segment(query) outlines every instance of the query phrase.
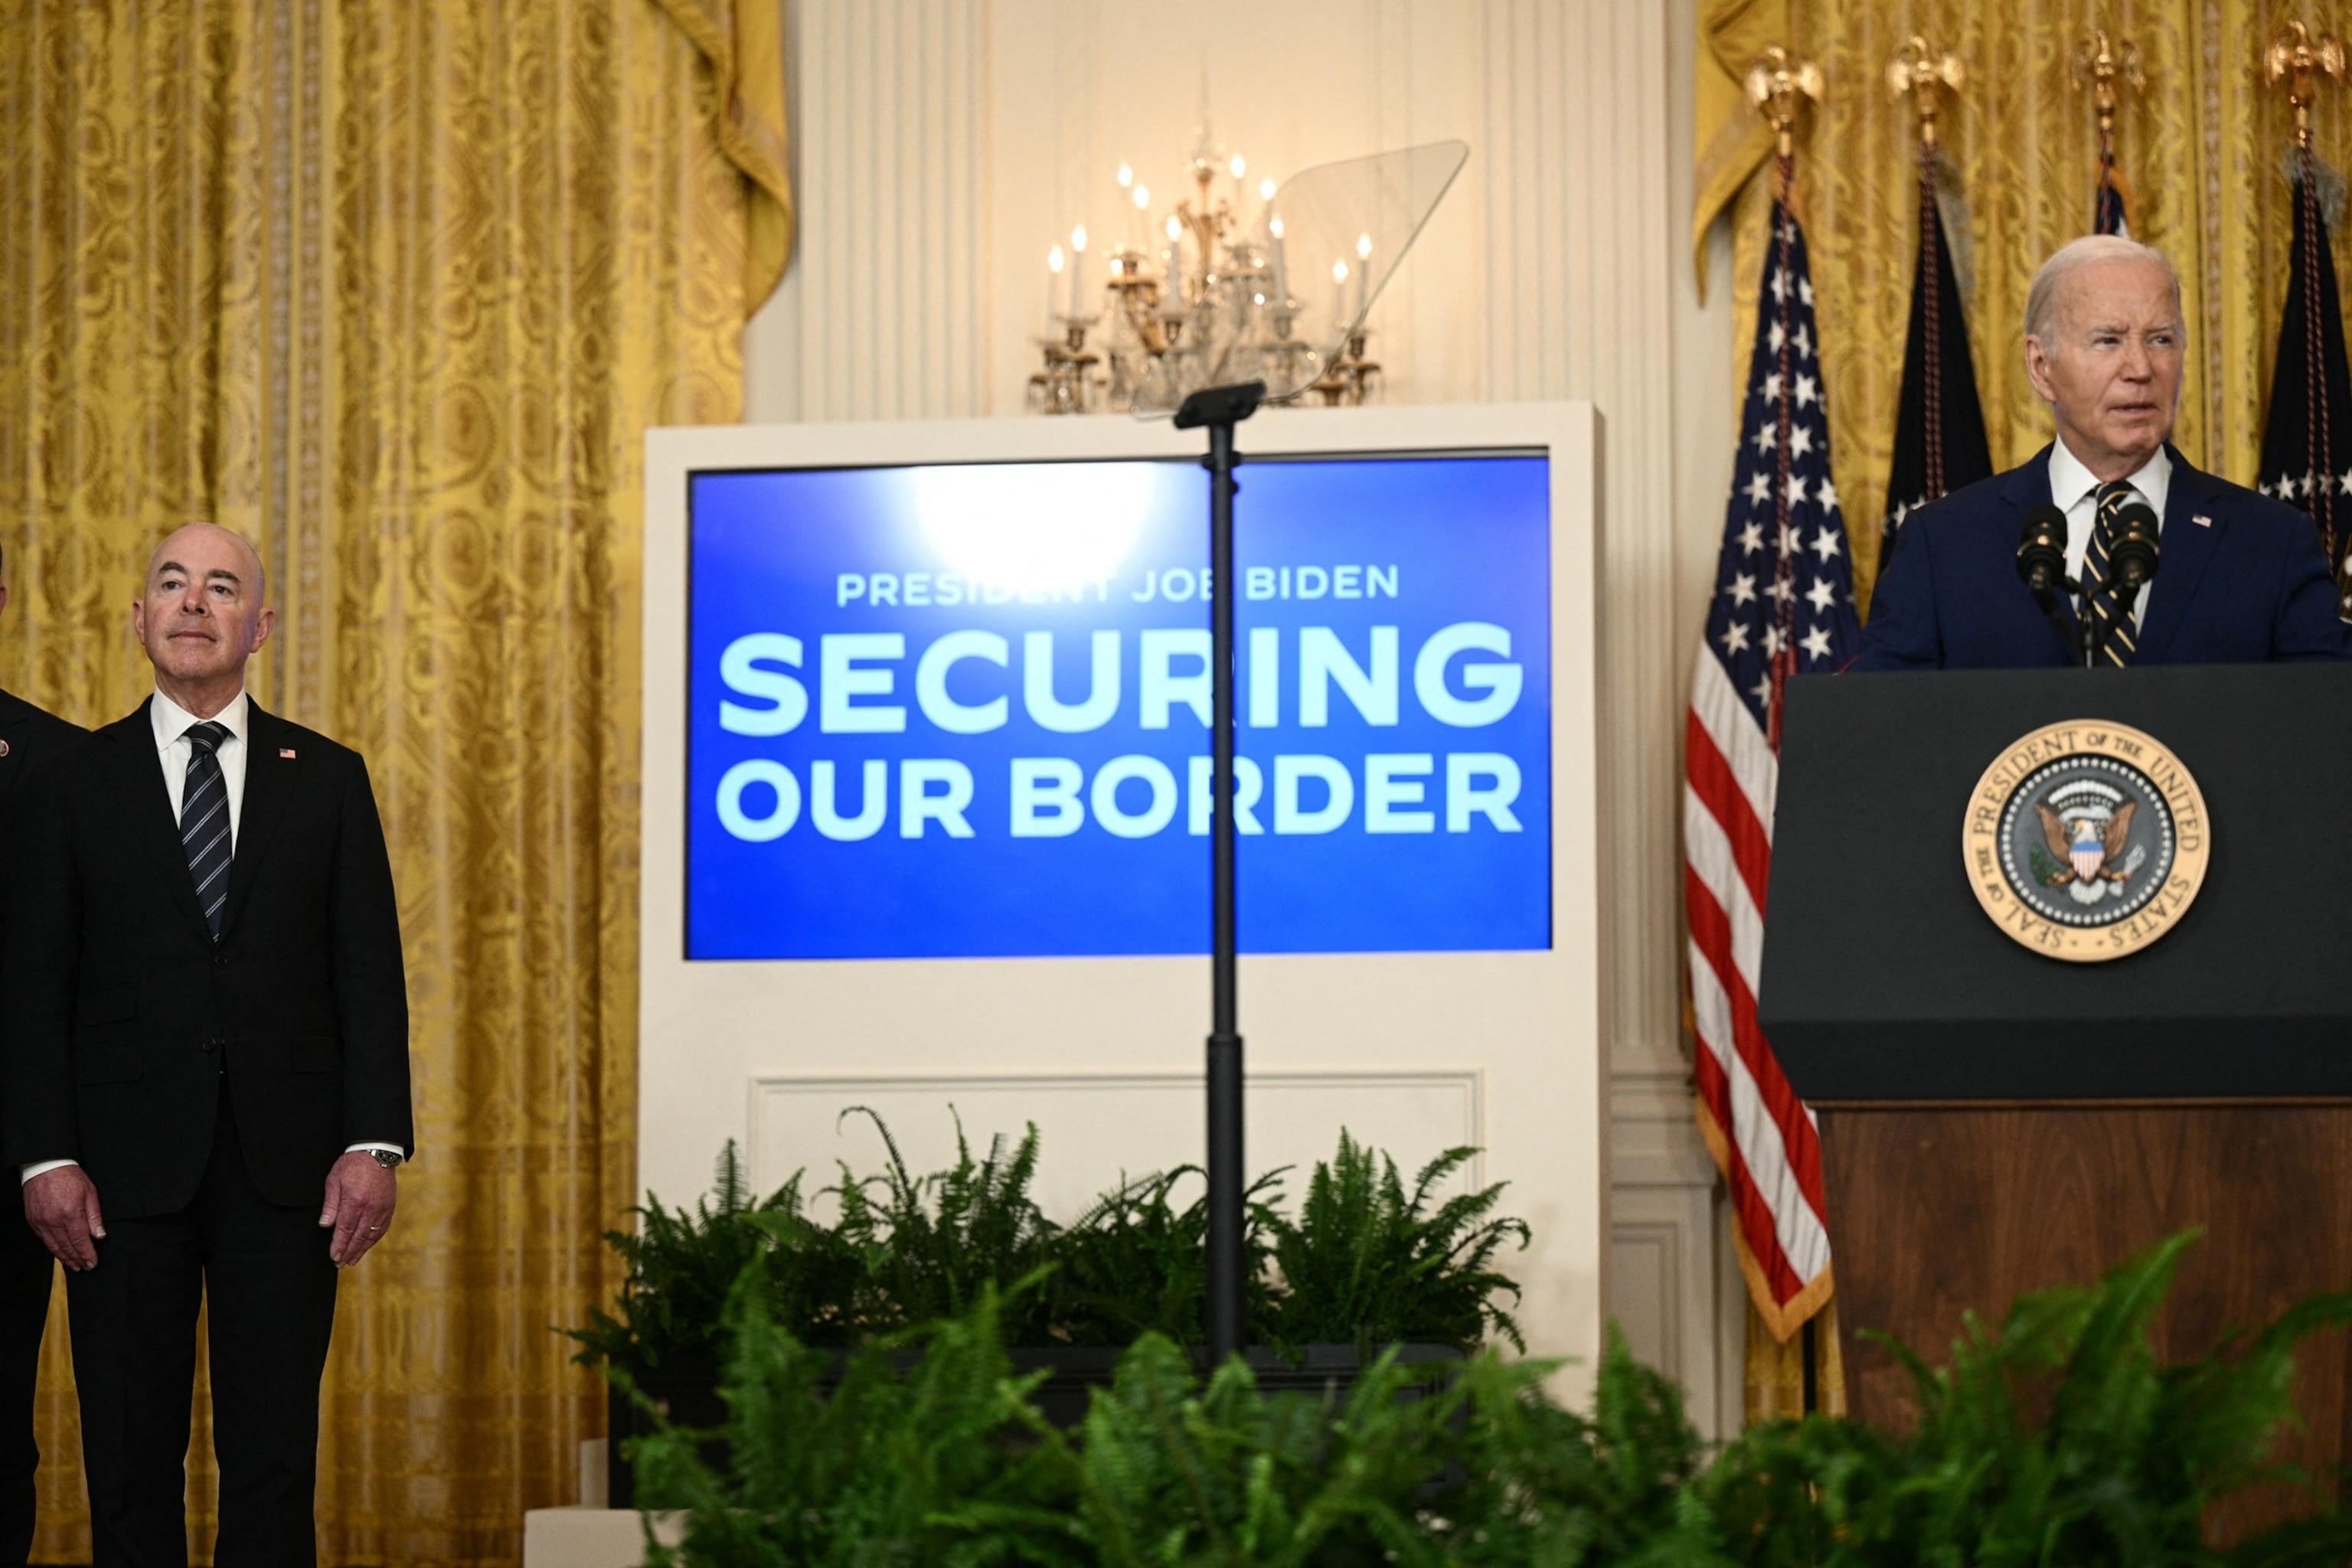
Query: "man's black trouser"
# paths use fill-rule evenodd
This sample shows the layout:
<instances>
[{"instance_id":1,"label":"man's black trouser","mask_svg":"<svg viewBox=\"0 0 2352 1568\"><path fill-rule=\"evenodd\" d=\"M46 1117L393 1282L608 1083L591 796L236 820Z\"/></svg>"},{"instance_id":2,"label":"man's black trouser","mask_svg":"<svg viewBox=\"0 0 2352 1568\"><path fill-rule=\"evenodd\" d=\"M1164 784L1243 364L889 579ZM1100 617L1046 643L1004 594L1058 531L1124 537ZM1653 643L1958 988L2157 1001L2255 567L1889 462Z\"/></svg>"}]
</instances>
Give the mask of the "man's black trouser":
<instances>
[{"instance_id":1,"label":"man's black trouser","mask_svg":"<svg viewBox=\"0 0 2352 1568\"><path fill-rule=\"evenodd\" d=\"M249 1181L225 1083L208 1167L194 1201L179 1213L126 1220L109 1217L94 1270L68 1274L70 1329L93 1526L93 1568L185 1568L184 1492L199 1306L206 1306L215 1453L220 1478L216 1568L312 1568L316 1562L314 1516L320 1384L331 1336L337 1280L317 1204L289 1209L267 1203Z\"/></svg>"},{"instance_id":2,"label":"man's black trouser","mask_svg":"<svg viewBox=\"0 0 2352 1568\"><path fill-rule=\"evenodd\" d=\"M15 1568L26 1561L36 1527L36 1480L39 1454L34 1433L34 1406L40 1348L54 1282L55 1262L25 1219L20 1192L0 1190L0 1568Z\"/></svg>"}]
</instances>

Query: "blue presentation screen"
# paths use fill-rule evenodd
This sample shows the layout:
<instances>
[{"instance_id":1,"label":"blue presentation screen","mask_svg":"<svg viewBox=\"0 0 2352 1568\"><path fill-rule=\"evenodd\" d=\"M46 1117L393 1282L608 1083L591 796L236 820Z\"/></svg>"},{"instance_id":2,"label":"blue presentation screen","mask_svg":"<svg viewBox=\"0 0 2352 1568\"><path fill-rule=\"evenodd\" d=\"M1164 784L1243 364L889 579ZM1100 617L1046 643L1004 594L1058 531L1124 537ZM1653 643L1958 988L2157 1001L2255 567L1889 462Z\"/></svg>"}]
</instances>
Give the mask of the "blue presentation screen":
<instances>
[{"instance_id":1,"label":"blue presentation screen","mask_svg":"<svg viewBox=\"0 0 2352 1568\"><path fill-rule=\"evenodd\" d=\"M1210 942L1207 474L1193 461L1120 461L708 472L691 477L686 956L711 960L1196 953ZM1243 466L1237 514L1238 920L1244 952L1543 950L1550 945L1549 478L1540 455L1254 460Z\"/></svg>"}]
</instances>

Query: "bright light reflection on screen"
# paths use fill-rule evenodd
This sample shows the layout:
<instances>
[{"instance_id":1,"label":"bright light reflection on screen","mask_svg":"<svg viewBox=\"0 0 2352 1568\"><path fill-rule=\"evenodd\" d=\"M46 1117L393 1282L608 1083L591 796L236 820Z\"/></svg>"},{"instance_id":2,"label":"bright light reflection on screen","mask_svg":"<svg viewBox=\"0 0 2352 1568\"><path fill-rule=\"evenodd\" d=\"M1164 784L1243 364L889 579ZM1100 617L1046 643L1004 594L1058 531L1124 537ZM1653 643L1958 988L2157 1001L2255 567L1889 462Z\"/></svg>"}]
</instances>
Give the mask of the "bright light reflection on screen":
<instances>
[{"instance_id":1,"label":"bright light reflection on screen","mask_svg":"<svg viewBox=\"0 0 2352 1568\"><path fill-rule=\"evenodd\" d=\"M923 531L945 561L965 578L997 584L1019 592L1064 588L1113 575L1123 566L1150 506L1155 486L1168 482L1167 465L1150 463L1074 463L921 467L909 471Z\"/></svg>"}]
</instances>

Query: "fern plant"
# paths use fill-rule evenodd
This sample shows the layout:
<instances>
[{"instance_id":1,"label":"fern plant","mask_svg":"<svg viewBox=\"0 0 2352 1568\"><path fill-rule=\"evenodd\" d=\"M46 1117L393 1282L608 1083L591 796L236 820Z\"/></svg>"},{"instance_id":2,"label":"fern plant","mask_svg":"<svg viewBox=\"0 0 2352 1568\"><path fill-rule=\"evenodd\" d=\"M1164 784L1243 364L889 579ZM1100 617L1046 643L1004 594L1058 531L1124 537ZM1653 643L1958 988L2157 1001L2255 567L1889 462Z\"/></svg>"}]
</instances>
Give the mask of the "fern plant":
<instances>
[{"instance_id":1,"label":"fern plant","mask_svg":"<svg viewBox=\"0 0 2352 1568\"><path fill-rule=\"evenodd\" d=\"M1157 1332L1181 1343L1199 1343L1204 1336L1206 1205L1205 1186L1180 1209L1172 1194L1179 1184L1204 1177L1199 1167L1187 1165L1120 1183L1054 1239L1058 1270L1052 1281L1055 1339L1073 1344L1126 1346L1146 1332ZM1244 1196L1245 1318L1260 1337L1271 1315L1267 1267L1282 1170L1260 1176Z\"/></svg>"},{"instance_id":2,"label":"fern plant","mask_svg":"<svg viewBox=\"0 0 2352 1568\"><path fill-rule=\"evenodd\" d=\"M1122 1357L1115 1384L1097 1392L1084 1424L1077 1459L1080 1526L1093 1561L1110 1568L1190 1563L1279 1567L1436 1561L1417 1519L1419 1489L1441 1479L1447 1460L1441 1418L1401 1395L1425 1382L1425 1374L1385 1356L1355 1384L1343 1403L1297 1394L1263 1395L1244 1363L1231 1360L1200 1384L1181 1348L1159 1335L1146 1335Z\"/></svg>"},{"instance_id":3,"label":"fern plant","mask_svg":"<svg viewBox=\"0 0 2352 1568\"><path fill-rule=\"evenodd\" d=\"M745 1271L755 1260L773 1312L814 1328L829 1342L846 1342L858 1330L833 1304L851 1300L851 1254L804 1215L798 1174L762 1200L752 1198L736 1144L730 1139L718 1159L712 1194L697 1201L694 1211L667 1208L649 1192L646 1206L630 1211L641 1221L637 1232L608 1231L604 1238L627 1266L627 1280L612 1313L593 1308L586 1328L562 1331L584 1347L574 1358L583 1364L621 1366L639 1378L672 1370L704 1374L715 1364L723 1342L726 1302Z\"/></svg>"},{"instance_id":4,"label":"fern plant","mask_svg":"<svg viewBox=\"0 0 2352 1568\"><path fill-rule=\"evenodd\" d=\"M837 1184L816 1195L838 1200L838 1221L822 1225L807 1212L800 1173L763 1200L752 1198L733 1142L720 1154L712 1191L690 1211L667 1208L650 1193L636 1231L607 1233L629 1276L614 1310L593 1310L586 1328L564 1331L583 1345L579 1362L622 1367L640 1383L649 1376L714 1377L725 1300L739 1273L757 1259L771 1317L805 1344L841 1347L969 1310L985 1286L1043 1273L1045 1284L1009 1301L1007 1328L1016 1344L1126 1346L1149 1331L1191 1344L1204 1337L1206 1192L1180 1202L1179 1188L1202 1176L1192 1165L1121 1183L1066 1229L1046 1219L1033 1195L1040 1142L1034 1124L1015 1145L995 1136L981 1158L957 1121L957 1160L945 1171L914 1174L884 1120L862 1106L843 1113L870 1118L886 1151L882 1172L860 1177L844 1162ZM1491 1216L1502 1187L1437 1202L1434 1194L1475 1152L1454 1149L1423 1168L1408 1194L1393 1163L1342 1134L1334 1162L1318 1165L1296 1223L1279 1211L1285 1169L1261 1176L1245 1195L1245 1325L1250 1341L1289 1349L1322 1342L1370 1345L1409 1339L1473 1348L1492 1331L1517 1341L1517 1325L1496 1298L1517 1289L1491 1262L1504 1244L1528 1236L1521 1222Z\"/></svg>"},{"instance_id":5,"label":"fern plant","mask_svg":"<svg viewBox=\"0 0 2352 1568\"><path fill-rule=\"evenodd\" d=\"M1685 1415L1680 1390L1671 1379L1636 1362L1614 1323L1610 1324L1589 1419L1563 1408L1547 1395L1542 1381L1557 1363L1479 1355L1465 1363L1448 1391L1456 1409L1438 1412L1452 1444L1454 1484L1427 1504L1423 1524L1444 1537L1452 1562L1468 1568L1517 1568L1523 1564L1689 1564L1696 1568L1727 1568L1731 1562L1716 1543L1711 1519L1692 1490L1706 1466L1707 1449Z\"/></svg>"},{"instance_id":6,"label":"fern plant","mask_svg":"<svg viewBox=\"0 0 2352 1568\"><path fill-rule=\"evenodd\" d=\"M860 1568L887 1564L973 1568L1006 1561L1067 1562L1073 1490L1066 1455L1046 1446L1004 1441L1034 1422L1025 1396L1043 1374L1016 1379L1004 1352L999 1291L983 1282L965 1313L875 1342L853 1354L834 1383L835 1355L802 1342L779 1322L755 1273L749 1271L726 1307L733 1343L721 1388L731 1417L719 1435L667 1426L636 1446L640 1507L687 1510L689 1528L679 1548L660 1547L648 1533L649 1568ZM723 1436L728 1464L716 1469L708 1459L711 1437Z\"/></svg>"},{"instance_id":7,"label":"fern plant","mask_svg":"<svg viewBox=\"0 0 2352 1568\"><path fill-rule=\"evenodd\" d=\"M1525 1349L1515 1318L1496 1299L1519 1295L1517 1283L1490 1266L1498 1251L1513 1239L1524 1249L1530 1234L1523 1221L1492 1215L1505 1188L1499 1184L1438 1202L1434 1193L1476 1154L1471 1147L1452 1148L1423 1166L1408 1195L1392 1158L1359 1144L1343 1129L1333 1162L1317 1163L1297 1221L1272 1215L1273 1258L1282 1279L1268 1340L1286 1348L1318 1342L1370 1345L1415 1341L1472 1348L1493 1334Z\"/></svg>"},{"instance_id":8,"label":"fern plant","mask_svg":"<svg viewBox=\"0 0 2352 1568\"><path fill-rule=\"evenodd\" d=\"M1040 1139L1033 1123L1008 1156L1002 1134L992 1139L986 1159L975 1159L958 1116L956 1120L957 1161L950 1169L919 1177L912 1174L885 1121L868 1107L853 1107L842 1114L869 1117L883 1141L888 1164L879 1175L859 1179L843 1163L839 1185L825 1190L839 1200L842 1213L833 1234L862 1264L855 1317L872 1327L899 1327L962 1315L977 1302L985 1288L1028 1277L1050 1266L1057 1228L1042 1214L1032 1194ZM1010 1328L1017 1342L1040 1342L1050 1330L1051 1306L1042 1292L1029 1291L1013 1300Z\"/></svg>"},{"instance_id":9,"label":"fern plant","mask_svg":"<svg viewBox=\"0 0 2352 1568\"><path fill-rule=\"evenodd\" d=\"M690 1512L683 1551L655 1552L656 1567L1035 1563L1046 1568L2302 1568L2352 1559L2352 1520L2333 1506L2223 1554L2205 1542L2210 1505L2249 1482L2295 1477L2270 1450L2294 1415L2289 1392L2294 1343L2318 1328L2352 1322L2352 1297L2321 1297L2193 1362L2167 1365L2153 1353L2147 1331L2189 1238L2179 1237L2116 1268L2097 1286L2024 1297L1994 1332L1975 1322L1941 1371L1910 1355L1921 1419L1904 1437L1821 1416L1758 1429L1710 1462L1670 1380L1639 1365L1612 1330L1589 1417L1560 1408L1544 1388L1554 1364L1483 1353L1443 1373L1382 1354L1345 1396L1263 1393L1238 1359L1202 1381L1174 1342L1147 1333L1129 1349L1074 1436L1046 1425L1007 1361L1000 1294L984 1283L967 1312L862 1350L828 1393L829 1354L799 1342L779 1322L756 1265L729 1299L728 1426L717 1434L667 1428L639 1448L646 1500Z\"/></svg>"},{"instance_id":10,"label":"fern plant","mask_svg":"<svg viewBox=\"0 0 2352 1568\"><path fill-rule=\"evenodd\" d=\"M2116 1267L2095 1287L2067 1287L2021 1297L1996 1331L1971 1315L1946 1368L1886 1341L1912 1374L1918 1423L1902 1440L1818 1417L1753 1432L1729 1452L1707 1488L1723 1532L1748 1562L1833 1564L2021 1565L2340 1563L2352 1555L2352 1521L2333 1510L2246 1542L2227 1559L2206 1542L2208 1514L2214 1502L2254 1482L2310 1480L2272 1454L2279 1436L2297 1422L2292 1393L2294 1346L2315 1331L2352 1322L2352 1293L2314 1297L2255 1333L2233 1333L2210 1353L2181 1363L2162 1363L2150 1343L2150 1328L2196 1232L2182 1233Z\"/></svg>"}]
</instances>

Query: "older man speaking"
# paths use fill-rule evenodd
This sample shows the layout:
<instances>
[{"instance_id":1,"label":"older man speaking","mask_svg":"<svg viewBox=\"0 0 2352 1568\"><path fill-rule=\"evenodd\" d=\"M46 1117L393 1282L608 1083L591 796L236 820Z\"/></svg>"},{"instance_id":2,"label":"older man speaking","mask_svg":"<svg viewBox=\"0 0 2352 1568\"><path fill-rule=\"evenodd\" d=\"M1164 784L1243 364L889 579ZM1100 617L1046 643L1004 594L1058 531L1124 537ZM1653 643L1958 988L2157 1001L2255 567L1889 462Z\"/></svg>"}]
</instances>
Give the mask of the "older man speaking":
<instances>
[{"instance_id":1,"label":"older man speaking","mask_svg":"<svg viewBox=\"0 0 2352 1568\"><path fill-rule=\"evenodd\" d=\"M2024 343L2027 374L2054 416L2056 440L2021 467L1969 487L1911 514L1878 581L1856 669L2055 667L2083 662L2084 627L2095 666L2352 659L2352 629L2337 618L2337 598L2311 520L2292 509L2192 468L2169 444L2184 368L2185 329L2178 276L2160 251L2117 236L2079 238L2055 252L2036 274L2029 296ZM2050 505L2064 514L2064 574L2083 590L2044 605L2020 577L2020 545L2029 513ZM2150 585L2125 593L2105 568L2133 507L2144 507L2158 520L2159 569Z\"/></svg>"},{"instance_id":2,"label":"older man speaking","mask_svg":"<svg viewBox=\"0 0 2352 1568\"><path fill-rule=\"evenodd\" d=\"M237 534L202 523L176 531L155 549L131 623L154 668L155 693L138 709L33 773L11 802L6 828L11 905L41 914L8 921L0 1000L0 1159L19 1166L30 1227L65 1265L96 1565L152 1568L185 1563L184 1478L199 1303L207 1309L222 1568L312 1564L319 1388L333 1320L338 1268L356 1263L391 1226L412 1120L403 959L388 857L364 764L353 752L266 712L245 691L246 663L271 631L261 559Z\"/></svg>"}]
</instances>

